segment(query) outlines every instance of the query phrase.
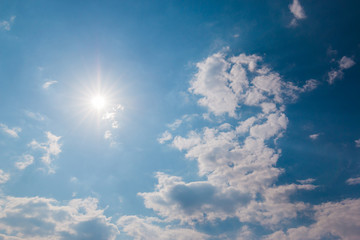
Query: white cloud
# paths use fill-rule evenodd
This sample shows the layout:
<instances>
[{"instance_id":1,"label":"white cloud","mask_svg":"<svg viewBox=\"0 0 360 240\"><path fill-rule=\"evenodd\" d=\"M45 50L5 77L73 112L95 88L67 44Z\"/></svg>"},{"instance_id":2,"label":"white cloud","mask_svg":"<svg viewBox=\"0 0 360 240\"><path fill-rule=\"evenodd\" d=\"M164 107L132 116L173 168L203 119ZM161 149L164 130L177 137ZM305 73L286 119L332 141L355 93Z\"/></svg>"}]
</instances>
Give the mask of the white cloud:
<instances>
[{"instance_id":1,"label":"white cloud","mask_svg":"<svg viewBox=\"0 0 360 240\"><path fill-rule=\"evenodd\" d=\"M355 141L355 146L359 148L360 148L360 139L356 140Z\"/></svg>"},{"instance_id":2,"label":"white cloud","mask_svg":"<svg viewBox=\"0 0 360 240\"><path fill-rule=\"evenodd\" d=\"M0 170L0 184L6 183L10 178L10 174L9 174L5 172L1 169Z\"/></svg>"},{"instance_id":3,"label":"white cloud","mask_svg":"<svg viewBox=\"0 0 360 240\"><path fill-rule=\"evenodd\" d=\"M309 138L313 140L316 140L320 135L320 133L315 133L317 134L313 134L309 135Z\"/></svg>"},{"instance_id":4,"label":"white cloud","mask_svg":"<svg viewBox=\"0 0 360 240\"><path fill-rule=\"evenodd\" d=\"M348 57L344 56L340 59L339 64L340 69L346 69L350 68L355 65L355 64L354 60Z\"/></svg>"},{"instance_id":5,"label":"white cloud","mask_svg":"<svg viewBox=\"0 0 360 240\"><path fill-rule=\"evenodd\" d=\"M59 82L55 80L51 80L46 82L41 86L45 89L47 89L52 85L57 83Z\"/></svg>"},{"instance_id":6,"label":"white cloud","mask_svg":"<svg viewBox=\"0 0 360 240\"><path fill-rule=\"evenodd\" d=\"M360 199L347 199L340 202L329 202L314 206L313 208L315 212L314 217L315 223L308 226L302 226L295 228L289 228L286 232L280 231L274 233L268 236L266 239L271 240L307 240L336 239L356 240L359 239L360 233L360 222L358 221L360 218Z\"/></svg>"},{"instance_id":7,"label":"white cloud","mask_svg":"<svg viewBox=\"0 0 360 240\"><path fill-rule=\"evenodd\" d=\"M22 131L22 129L18 127L10 128L6 125L2 123L0 123L0 128L2 131L15 138L19 137L18 133Z\"/></svg>"},{"instance_id":8,"label":"white cloud","mask_svg":"<svg viewBox=\"0 0 360 240\"><path fill-rule=\"evenodd\" d=\"M117 119L116 120L117 115L119 112L124 110L124 108L121 104L117 104L113 106L110 111L105 112L105 113L102 117L103 121L104 120L110 121L112 128L116 129L119 128L119 123Z\"/></svg>"},{"instance_id":9,"label":"white cloud","mask_svg":"<svg viewBox=\"0 0 360 240\"><path fill-rule=\"evenodd\" d=\"M29 166L30 165L34 162L34 157L31 155L27 154L22 157L22 161L19 161L15 163L15 165L18 169L22 170Z\"/></svg>"},{"instance_id":10,"label":"white cloud","mask_svg":"<svg viewBox=\"0 0 360 240\"><path fill-rule=\"evenodd\" d=\"M160 138L157 139L160 144L164 144L165 142L169 141L173 138L171 133L167 131L165 131Z\"/></svg>"},{"instance_id":11,"label":"white cloud","mask_svg":"<svg viewBox=\"0 0 360 240\"><path fill-rule=\"evenodd\" d=\"M360 184L360 177L355 177L357 178L351 178L347 179L346 183L350 185L355 185Z\"/></svg>"},{"instance_id":12,"label":"white cloud","mask_svg":"<svg viewBox=\"0 0 360 240\"><path fill-rule=\"evenodd\" d=\"M289 8L291 12L294 16L294 17L290 24L292 26L296 26L299 20L305 19L306 17L305 11L304 11L302 6L301 6L299 1L297 0L293 0L293 1L289 6Z\"/></svg>"},{"instance_id":13,"label":"white cloud","mask_svg":"<svg viewBox=\"0 0 360 240\"><path fill-rule=\"evenodd\" d=\"M153 218L140 218L136 216L122 216L117 222L118 225L122 227L124 232L131 236L136 240L150 239L165 240L197 240L208 239L208 235L201 233L189 228L174 228L170 226L162 227L155 224L161 220Z\"/></svg>"},{"instance_id":14,"label":"white cloud","mask_svg":"<svg viewBox=\"0 0 360 240\"><path fill-rule=\"evenodd\" d=\"M342 72L346 69L348 69L355 65L355 64L354 60L348 57L344 56L338 61L338 65L339 65L337 69L334 69L329 72L328 73L328 82L329 84L333 84L334 83L336 79L342 79L344 75L344 72Z\"/></svg>"},{"instance_id":15,"label":"white cloud","mask_svg":"<svg viewBox=\"0 0 360 240\"><path fill-rule=\"evenodd\" d=\"M0 21L0 29L3 30L10 31L16 17L17 16L12 16L8 19L10 20L6 20Z\"/></svg>"},{"instance_id":16,"label":"white cloud","mask_svg":"<svg viewBox=\"0 0 360 240\"><path fill-rule=\"evenodd\" d=\"M78 199L73 199L64 205L53 199L34 197L14 197L8 196L0 199L0 231L4 239L20 239L39 240L52 239L56 240L87 239L103 239L114 240L119 232L115 224L111 223L109 218L104 215L104 210L98 209L98 200L94 198Z\"/></svg>"},{"instance_id":17,"label":"white cloud","mask_svg":"<svg viewBox=\"0 0 360 240\"><path fill-rule=\"evenodd\" d=\"M61 137L55 135L50 132L45 132L47 136L47 142L40 143L35 140L32 141L29 145L34 149L40 149L44 151L45 152L41 159L44 164L46 164L49 169L49 173L54 173L54 169L52 167L52 163L54 159L54 157L58 156L61 152L61 145L59 141Z\"/></svg>"}]
</instances>

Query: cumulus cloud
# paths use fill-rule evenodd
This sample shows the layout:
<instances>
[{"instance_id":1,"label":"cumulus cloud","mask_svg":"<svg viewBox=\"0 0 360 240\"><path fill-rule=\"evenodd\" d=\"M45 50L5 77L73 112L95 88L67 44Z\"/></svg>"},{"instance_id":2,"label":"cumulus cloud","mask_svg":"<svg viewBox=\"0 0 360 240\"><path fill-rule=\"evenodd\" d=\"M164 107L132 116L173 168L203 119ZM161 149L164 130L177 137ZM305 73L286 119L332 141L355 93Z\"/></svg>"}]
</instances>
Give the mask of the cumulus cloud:
<instances>
[{"instance_id":1,"label":"cumulus cloud","mask_svg":"<svg viewBox=\"0 0 360 240\"><path fill-rule=\"evenodd\" d=\"M338 61L338 68L334 69L329 72L328 73L328 82L329 84L333 84L334 83L336 79L342 79L344 74L344 72L343 71L350 68L356 64L354 60L351 58L344 56Z\"/></svg>"},{"instance_id":2,"label":"cumulus cloud","mask_svg":"<svg viewBox=\"0 0 360 240\"><path fill-rule=\"evenodd\" d=\"M43 151L44 153L41 158L42 162L49 168L49 173L53 173L55 172L52 166L52 163L55 157L59 155L61 152L61 145L58 141L62 138L61 137L55 135L50 132L45 132L45 133L47 137L47 141L42 143L40 143L35 140L31 141L29 145L30 146L34 149L39 149Z\"/></svg>"},{"instance_id":3,"label":"cumulus cloud","mask_svg":"<svg viewBox=\"0 0 360 240\"><path fill-rule=\"evenodd\" d=\"M351 178L347 179L346 183L350 185L355 185L360 184L360 177L355 177L357 178Z\"/></svg>"},{"instance_id":4,"label":"cumulus cloud","mask_svg":"<svg viewBox=\"0 0 360 240\"><path fill-rule=\"evenodd\" d=\"M204 181L185 182L182 178L161 173L157 174L158 183L153 192L144 192L138 194L144 198L145 207L152 209L167 221L179 221L184 224L190 225L201 222L221 220L229 218L237 218L241 223L255 222L268 227L273 227L298 217L298 212L307 209L308 205L302 202L292 202L289 197L297 191L313 189L317 186L312 185L310 180L292 184L276 186L275 181L284 170L275 167L281 153L280 149L276 149L276 140L282 136L288 125L288 119L285 114L285 104L296 100L299 94L315 89L319 82L310 78L303 86L297 86L290 82L285 82L278 73L274 72L269 66L263 65L261 56L241 54L237 56L228 57L220 51L197 64L198 70L191 82L189 91L199 96L199 104L207 107L208 111L216 116L225 114L238 120L237 110L243 106L250 106L257 110L255 114L234 124L221 121L219 125L191 131L185 136L163 136L172 142L172 146L184 152L186 157L197 162L199 176L203 177ZM244 229L243 235L250 236L249 230ZM275 144L273 148L269 147L269 143Z\"/></svg>"},{"instance_id":5,"label":"cumulus cloud","mask_svg":"<svg viewBox=\"0 0 360 240\"><path fill-rule=\"evenodd\" d=\"M0 170L0 184L6 183L10 178L10 174L5 172L1 169Z\"/></svg>"},{"instance_id":6,"label":"cumulus cloud","mask_svg":"<svg viewBox=\"0 0 360 240\"><path fill-rule=\"evenodd\" d=\"M41 86L45 89L47 89L52 85L58 83L58 81L54 80L50 80L46 82Z\"/></svg>"},{"instance_id":7,"label":"cumulus cloud","mask_svg":"<svg viewBox=\"0 0 360 240\"><path fill-rule=\"evenodd\" d=\"M19 127L9 128L8 126L2 123L0 123L0 129L7 134L15 138L18 138L19 137L18 133L19 133L23 130Z\"/></svg>"},{"instance_id":8,"label":"cumulus cloud","mask_svg":"<svg viewBox=\"0 0 360 240\"><path fill-rule=\"evenodd\" d=\"M308 226L302 226L295 228L291 228L286 231L278 231L265 238L268 240L308 240L335 239L357 240L360 235L360 222L358 221L360 218L360 199L347 199L340 202L329 202L314 206L313 209L315 211L314 216L315 223Z\"/></svg>"},{"instance_id":9,"label":"cumulus cloud","mask_svg":"<svg viewBox=\"0 0 360 240\"><path fill-rule=\"evenodd\" d=\"M13 24L15 20L16 16L12 16L8 19L10 20L6 20L0 21L0 28L1 30L10 31Z\"/></svg>"},{"instance_id":10,"label":"cumulus cloud","mask_svg":"<svg viewBox=\"0 0 360 240\"><path fill-rule=\"evenodd\" d=\"M289 6L289 8L294 17L290 24L292 26L296 26L298 24L298 20L301 20L306 18L306 16L305 12L303 8L298 0L293 0L293 1Z\"/></svg>"},{"instance_id":11,"label":"cumulus cloud","mask_svg":"<svg viewBox=\"0 0 360 240\"><path fill-rule=\"evenodd\" d=\"M36 197L16 197L6 196L0 200L0 207L2 210L0 216L0 230L4 239L20 239L39 240L52 239L56 240L87 239L105 239L114 240L119 232L117 226L110 221L112 220L104 215L104 210L98 209L98 200L94 198L78 199L74 199L64 204L53 199Z\"/></svg>"},{"instance_id":12,"label":"cumulus cloud","mask_svg":"<svg viewBox=\"0 0 360 240\"><path fill-rule=\"evenodd\" d=\"M21 161L16 162L15 165L18 169L23 170L29 166L29 165L33 164L34 160L34 157L32 155L28 154L27 154L23 156Z\"/></svg>"},{"instance_id":13,"label":"cumulus cloud","mask_svg":"<svg viewBox=\"0 0 360 240\"><path fill-rule=\"evenodd\" d=\"M136 216L122 216L117 222L118 226L122 227L123 231L136 240L148 239L169 240L198 240L207 239L210 237L203 233L198 232L195 230L188 228L174 228L170 226L163 227L157 226L159 225L155 224L161 220L154 218L140 218Z\"/></svg>"}]
</instances>

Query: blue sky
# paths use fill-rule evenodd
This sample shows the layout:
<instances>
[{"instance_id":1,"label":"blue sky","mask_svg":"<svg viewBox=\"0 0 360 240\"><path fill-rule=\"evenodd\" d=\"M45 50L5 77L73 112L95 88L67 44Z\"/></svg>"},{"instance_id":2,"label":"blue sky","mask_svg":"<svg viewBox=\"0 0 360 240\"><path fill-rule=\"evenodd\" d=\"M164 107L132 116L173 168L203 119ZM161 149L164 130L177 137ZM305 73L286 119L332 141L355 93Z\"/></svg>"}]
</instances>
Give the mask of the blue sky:
<instances>
[{"instance_id":1,"label":"blue sky","mask_svg":"<svg viewBox=\"0 0 360 240\"><path fill-rule=\"evenodd\" d=\"M303 0L277 1L6 1L0 2L0 240L33 239L290 239L358 239L360 235L360 134L359 66L360 43L358 10L360 6L357 1L314 1Z\"/></svg>"}]
</instances>

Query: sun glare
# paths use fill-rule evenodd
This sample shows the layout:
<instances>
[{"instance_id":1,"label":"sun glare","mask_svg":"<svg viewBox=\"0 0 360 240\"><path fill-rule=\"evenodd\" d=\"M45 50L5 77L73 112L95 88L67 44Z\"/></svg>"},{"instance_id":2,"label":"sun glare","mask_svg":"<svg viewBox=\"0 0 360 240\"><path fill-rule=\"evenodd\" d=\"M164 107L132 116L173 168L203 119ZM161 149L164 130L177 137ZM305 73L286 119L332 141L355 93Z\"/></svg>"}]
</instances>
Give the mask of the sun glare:
<instances>
[{"instance_id":1,"label":"sun glare","mask_svg":"<svg viewBox=\"0 0 360 240\"><path fill-rule=\"evenodd\" d=\"M98 95L96 96L91 99L91 103L93 107L97 110L100 110L104 108L106 104L106 101L104 97L100 95Z\"/></svg>"}]
</instances>

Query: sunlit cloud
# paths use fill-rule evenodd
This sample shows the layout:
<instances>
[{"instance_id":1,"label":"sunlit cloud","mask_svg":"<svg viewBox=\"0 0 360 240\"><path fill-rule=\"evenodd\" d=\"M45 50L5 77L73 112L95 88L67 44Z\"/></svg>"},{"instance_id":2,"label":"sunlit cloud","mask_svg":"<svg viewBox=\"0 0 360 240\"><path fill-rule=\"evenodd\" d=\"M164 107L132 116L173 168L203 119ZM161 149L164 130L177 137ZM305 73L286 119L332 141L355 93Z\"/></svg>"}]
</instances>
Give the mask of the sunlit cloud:
<instances>
[{"instance_id":1,"label":"sunlit cloud","mask_svg":"<svg viewBox=\"0 0 360 240\"><path fill-rule=\"evenodd\" d=\"M360 177L355 177L357 178L351 178L347 179L346 183L350 185L353 185L360 184Z\"/></svg>"},{"instance_id":2,"label":"sunlit cloud","mask_svg":"<svg viewBox=\"0 0 360 240\"><path fill-rule=\"evenodd\" d=\"M61 145L59 141L61 137L55 135L50 132L45 132L46 135L48 140L46 142L40 143L38 141L34 140L28 145L35 149L39 149L45 152L41 158L42 161L48 168L49 173L54 173L55 171L52 166L52 163L55 157L59 155L61 152Z\"/></svg>"},{"instance_id":3,"label":"sunlit cloud","mask_svg":"<svg viewBox=\"0 0 360 240\"><path fill-rule=\"evenodd\" d=\"M157 139L160 144L162 144L166 142L171 140L172 138L172 134L170 132L166 131L165 131L160 138Z\"/></svg>"}]
</instances>

